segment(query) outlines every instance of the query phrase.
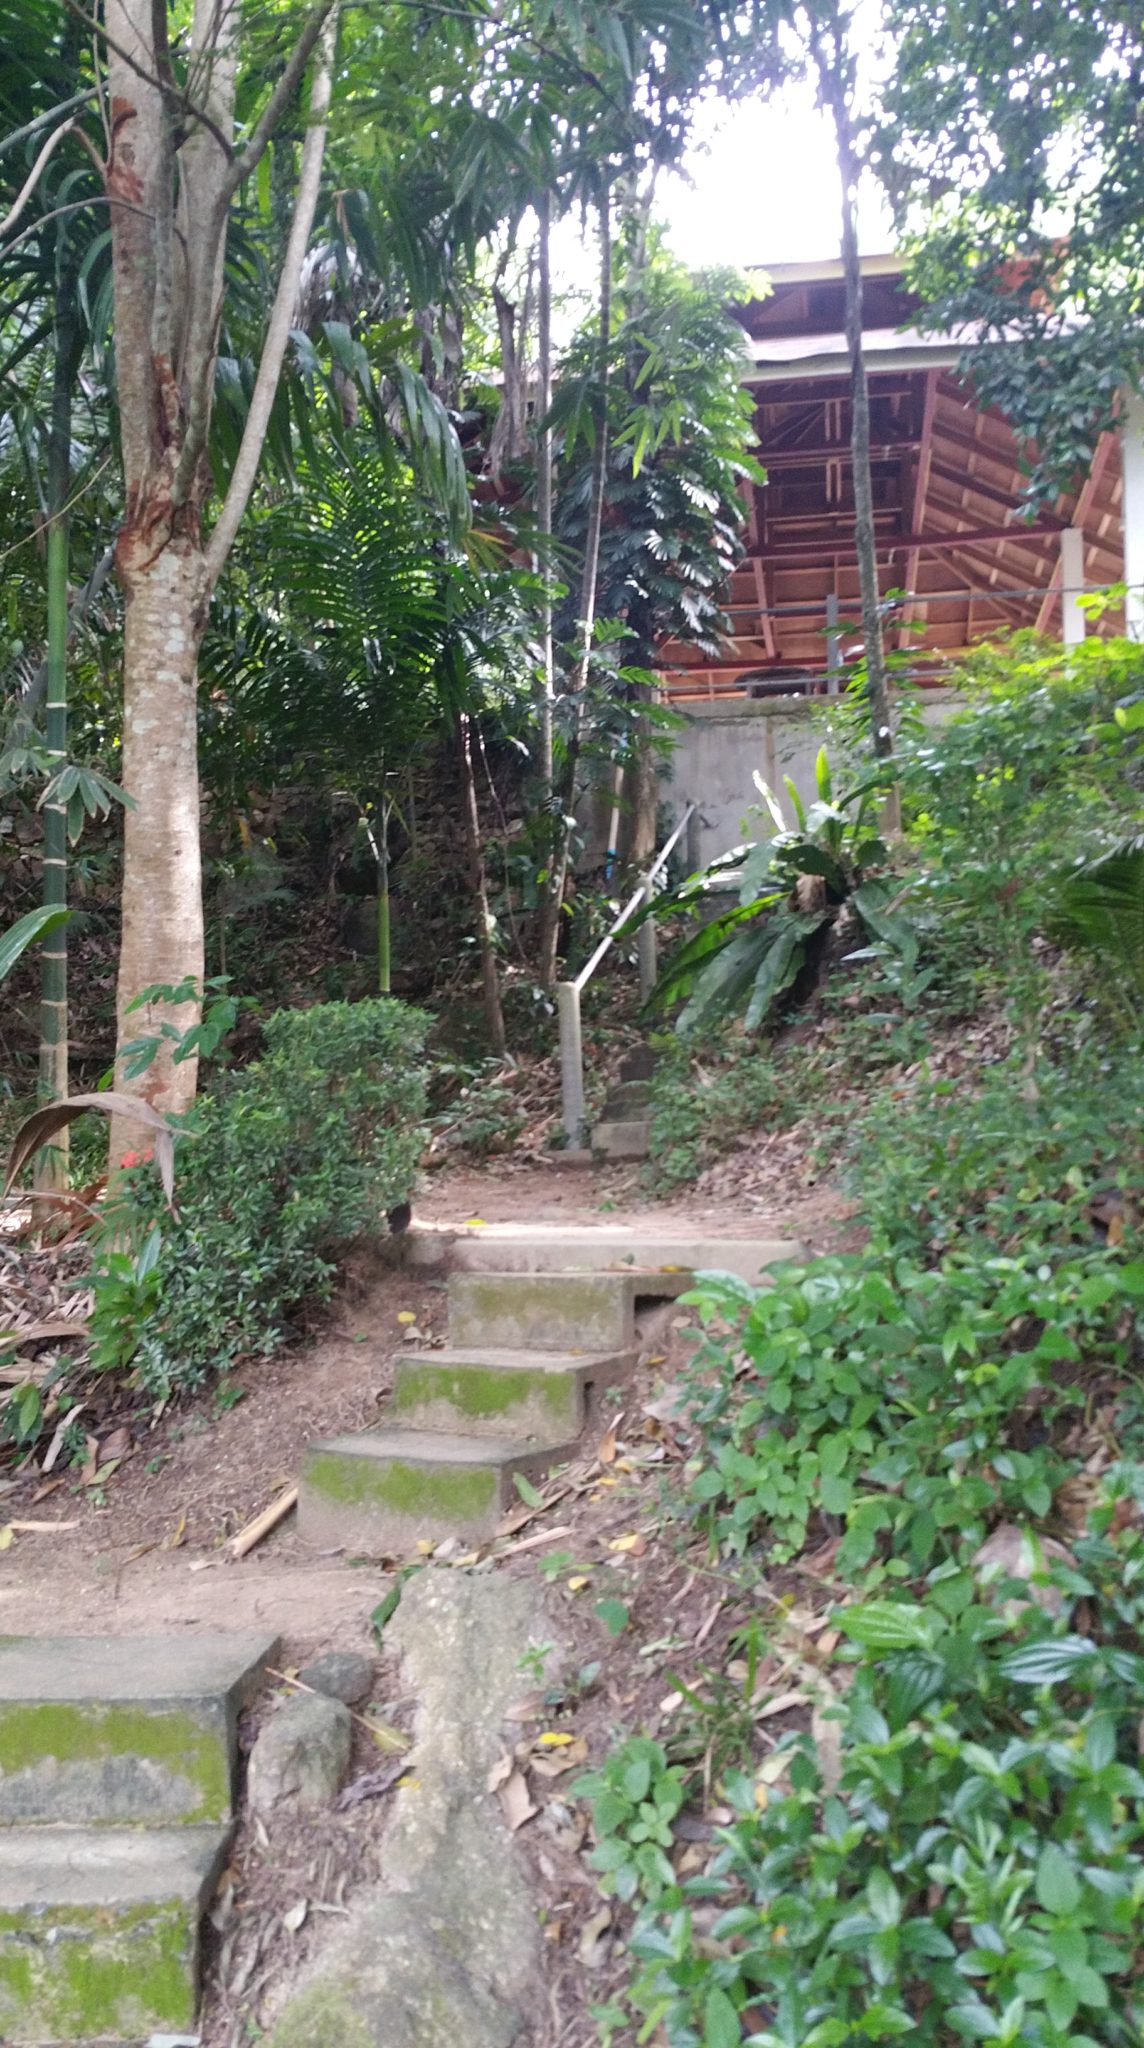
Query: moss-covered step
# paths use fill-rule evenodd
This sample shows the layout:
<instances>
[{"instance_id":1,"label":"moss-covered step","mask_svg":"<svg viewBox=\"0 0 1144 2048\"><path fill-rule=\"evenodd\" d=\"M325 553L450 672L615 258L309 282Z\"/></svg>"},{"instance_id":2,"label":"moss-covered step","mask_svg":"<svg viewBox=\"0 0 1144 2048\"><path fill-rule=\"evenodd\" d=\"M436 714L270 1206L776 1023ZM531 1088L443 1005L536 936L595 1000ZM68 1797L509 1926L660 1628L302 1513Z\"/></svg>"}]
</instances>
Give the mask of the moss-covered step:
<instances>
[{"instance_id":1,"label":"moss-covered step","mask_svg":"<svg viewBox=\"0 0 1144 2048\"><path fill-rule=\"evenodd\" d=\"M625 1273L502 1273L486 1272L453 1272L448 1283L449 1341L454 1350L471 1346L556 1352L605 1353L630 1349L634 1340L634 1295L632 1277Z\"/></svg>"},{"instance_id":2,"label":"moss-covered step","mask_svg":"<svg viewBox=\"0 0 1144 2048\"><path fill-rule=\"evenodd\" d=\"M529 1442L570 1441L580 1435L593 1415L602 1390L626 1378L635 1366L636 1350L594 1355L470 1348L400 1355L396 1360L391 1412L403 1427L424 1431L456 1431L472 1435L505 1436Z\"/></svg>"},{"instance_id":3,"label":"moss-covered step","mask_svg":"<svg viewBox=\"0 0 1144 2048\"><path fill-rule=\"evenodd\" d=\"M16 2048L43 2048L44 2044L139 2043L156 2031L182 2033L192 2029L197 2003L200 1922L230 1840L230 1828L76 1830L62 1827L8 1828L0 1838L0 2039Z\"/></svg>"},{"instance_id":4,"label":"moss-covered step","mask_svg":"<svg viewBox=\"0 0 1144 2048\"><path fill-rule=\"evenodd\" d=\"M514 1474L536 1482L575 1448L568 1442L534 1446L506 1436L492 1438L390 1428L316 1442L308 1448L299 1484L299 1532L306 1543L321 1548L340 1546L372 1556L406 1555L421 1541L456 1535L469 1541L490 1537L507 1508L518 1500Z\"/></svg>"},{"instance_id":5,"label":"moss-covered step","mask_svg":"<svg viewBox=\"0 0 1144 2048\"><path fill-rule=\"evenodd\" d=\"M277 1651L273 1637L189 1632L177 1637L0 1637L0 1864L7 1857L7 1828L42 1823L97 1826L222 1824L231 1817L238 1716Z\"/></svg>"}]
</instances>

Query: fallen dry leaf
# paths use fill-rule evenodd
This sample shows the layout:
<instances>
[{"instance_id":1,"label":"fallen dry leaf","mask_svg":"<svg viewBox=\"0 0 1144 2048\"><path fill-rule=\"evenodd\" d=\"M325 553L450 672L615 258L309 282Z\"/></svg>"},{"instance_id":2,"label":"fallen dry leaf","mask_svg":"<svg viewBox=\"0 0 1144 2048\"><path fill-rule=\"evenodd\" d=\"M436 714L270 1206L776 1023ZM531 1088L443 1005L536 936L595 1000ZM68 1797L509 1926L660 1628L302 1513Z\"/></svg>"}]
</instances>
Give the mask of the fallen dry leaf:
<instances>
[{"instance_id":1,"label":"fallen dry leaf","mask_svg":"<svg viewBox=\"0 0 1144 2048\"><path fill-rule=\"evenodd\" d=\"M308 1914L308 1902L304 1899L299 1901L282 1916L282 1924L285 1930L292 1934L298 1932L304 1924Z\"/></svg>"},{"instance_id":2,"label":"fallen dry leaf","mask_svg":"<svg viewBox=\"0 0 1144 2048\"><path fill-rule=\"evenodd\" d=\"M612 1911L608 1905L595 1912L584 1924L579 1938L579 1958L583 1966L590 1971L597 1971L606 1964L611 1950Z\"/></svg>"},{"instance_id":3,"label":"fallen dry leaf","mask_svg":"<svg viewBox=\"0 0 1144 2048\"><path fill-rule=\"evenodd\" d=\"M486 1781L486 1788L489 1793L499 1791L512 1774L515 1767L515 1760L512 1752L506 1752L490 1768Z\"/></svg>"},{"instance_id":4,"label":"fallen dry leaf","mask_svg":"<svg viewBox=\"0 0 1144 2048\"><path fill-rule=\"evenodd\" d=\"M600 1464L609 1465L615 1461L617 1445L616 1432L616 1426L614 1422L600 1442L597 1451L597 1457Z\"/></svg>"},{"instance_id":5,"label":"fallen dry leaf","mask_svg":"<svg viewBox=\"0 0 1144 2048\"><path fill-rule=\"evenodd\" d=\"M510 1831L516 1832L538 1813L539 1809L533 1802L526 1778L519 1769L514 1769L498 1791L503 1816Z\"/></svg>"},{"instance_id":6,"label":"fallen dry leaf","mask_svg":"<svg viewBox=\"0 0 1144 2048\"><path fill-rule=\"evenodd\" d=\"M756 1719L763 1720L788 1712L799 1706L809 1704L809 1695L796 1689L776 1696L756 1710Z\"/></svg>"}]
</instances>

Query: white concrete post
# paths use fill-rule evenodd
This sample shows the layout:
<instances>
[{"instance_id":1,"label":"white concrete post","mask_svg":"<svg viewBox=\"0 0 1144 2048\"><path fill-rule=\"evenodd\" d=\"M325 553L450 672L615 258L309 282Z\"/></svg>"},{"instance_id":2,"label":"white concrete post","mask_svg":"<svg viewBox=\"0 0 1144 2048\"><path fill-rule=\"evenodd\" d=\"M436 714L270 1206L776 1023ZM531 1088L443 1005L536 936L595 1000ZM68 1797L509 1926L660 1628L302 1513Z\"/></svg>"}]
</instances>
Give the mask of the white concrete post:
<instances>
[{"instance_id":1,"label":"white concrete post","mask_svg":"<svg viewBox=\"0 0 1144 2048\"><path fill-rule=\"evenodd\" d=\"M569 1147L580 1147L583 1142L585 1114L579 987L573 982L560 982L557 986L561 1070L563 1126Z\"/></svg>"},{"instance_id":2,"label":"white concrete post","mask_svg":"<svg viewBox=\"0 0 1144 2048\"><path fill-rule=\"evenodd\" d=\"M1069 527L1062 530L1060 537L1061 569L1062 638L1067 647L1083 642L1086 632L1086 614L1077 600L1084 590L1084 536L1081 528Z\"/></svg>"},{"instance_id":3,"label":"white concrete post","mask_svg":"<svg viewBox=\"0 0 1144 2048\"><path fill-rule=\"evenodd\" d=\"M1144 640L1144 397L1126 387L1122 393L1122 418L1120 435L1123 475L1124 575L1128 589L1126 601L1126 631L1133 639Z\"/></svg>"},{"instance_id":4,"label":"white concrete post","mask_svg":"<svg viewBox=\"0 0 1144 2048\"><path fill-rule=\"evenodd\" d=\"M645 1004L650 998L658 978L657 939L654 914L650 914L640 926L637 933L639 984L641 1004ZM654 903L655 892L654 884L649 884L644 893L644 905L649 906Z\"/></svg>"}]
</instances>

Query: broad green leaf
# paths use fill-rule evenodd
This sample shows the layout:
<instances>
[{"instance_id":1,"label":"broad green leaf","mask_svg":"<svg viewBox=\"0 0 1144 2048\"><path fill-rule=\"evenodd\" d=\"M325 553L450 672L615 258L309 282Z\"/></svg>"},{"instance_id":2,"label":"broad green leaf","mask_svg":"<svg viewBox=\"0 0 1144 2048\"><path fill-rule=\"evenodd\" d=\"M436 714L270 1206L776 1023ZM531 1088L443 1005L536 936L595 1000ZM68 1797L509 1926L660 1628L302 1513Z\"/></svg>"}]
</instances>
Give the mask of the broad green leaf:
<instances>
[{"instance_id":1,"label":"broad green leaf","mask_svg":"<svg viewBox=\"0 0 1144 2048\"><path fill-rule=\"evenodd\" d=\"M71 914L67 909L56 906L40 906L22 916L0 936L0 982L4 979L28 947L66 923Z\"/></svg>"},{"instance_id":2,"label":"broad green leaf","mask_svg":"<svg viewBox=\"0 0 1144 2048\"><path fill-rule=\"evenodd\" d=\"M1081 1887L1071 1863L1057 1845L1050 1842L1042 1850L1037 1867L1035 1885L1038 1902L1046 1912L1060 1916L1068 1916L1075 1912L1080 1903Z\"/></svg>"}]
</instances>

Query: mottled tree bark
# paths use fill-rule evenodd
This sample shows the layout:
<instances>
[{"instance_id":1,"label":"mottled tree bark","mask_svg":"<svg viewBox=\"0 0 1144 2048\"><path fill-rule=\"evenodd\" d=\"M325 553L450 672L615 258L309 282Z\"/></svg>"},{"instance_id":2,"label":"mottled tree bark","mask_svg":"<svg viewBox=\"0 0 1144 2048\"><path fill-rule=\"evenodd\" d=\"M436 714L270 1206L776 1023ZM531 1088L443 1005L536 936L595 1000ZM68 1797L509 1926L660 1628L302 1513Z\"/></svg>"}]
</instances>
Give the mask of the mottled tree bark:
<instances>
[{"instance_id":1,"label":"mottled tree bark","mask_svg":"<svg viewBox=\"0 0 1144 2048\"><path fill-rule=\"evenodd\" d=\"M196 705L197 658L212 593L250 496L281 368L320 179L333 57L334 0L319 0L244 147L234 147L240 16L237 0L194 0L185 93L175 79L166 45L166 0L106 0L111 142L107 179L111 218L118 388L126 509L115 558L125 602L123 783L129 798L125 827L122 937L117 995L120 1044L139 1033L141 1020L131 1007L148 984L201 984L204 969ZM231 201L262 155L316 48L295 212L240 450L218 520L204 541L203 516L209 485L207 446L222 307L226 234ZM173 1063L168 1045L143 1076L118 1076L118 1086L168 1112L185 1112L195 1096L196 1062ZM157 1007L151 1018L185 1029L198 1015L198 1001ZM118 1118L112 1126L112 1163L144 1135Z\"/></svg>"}]
</instances>

